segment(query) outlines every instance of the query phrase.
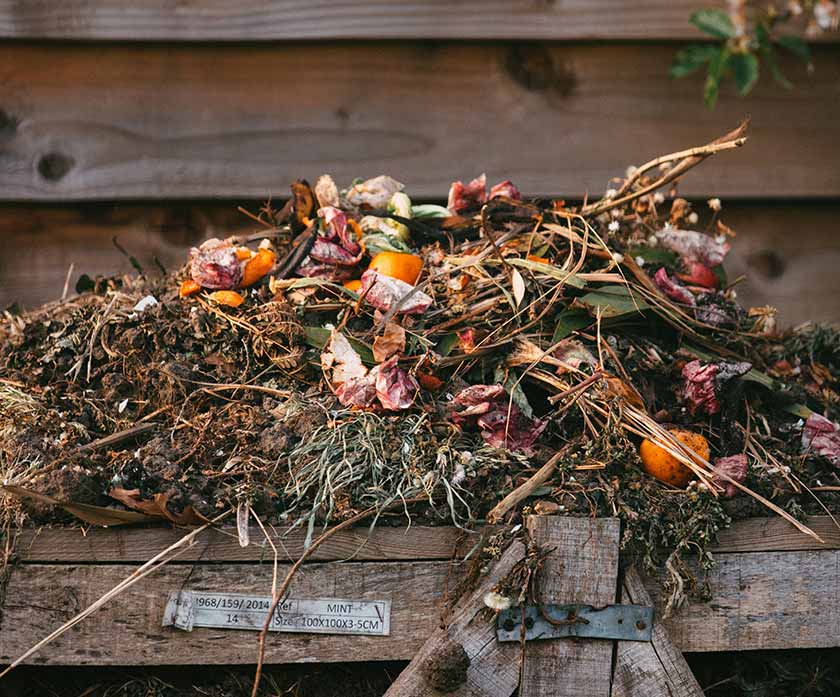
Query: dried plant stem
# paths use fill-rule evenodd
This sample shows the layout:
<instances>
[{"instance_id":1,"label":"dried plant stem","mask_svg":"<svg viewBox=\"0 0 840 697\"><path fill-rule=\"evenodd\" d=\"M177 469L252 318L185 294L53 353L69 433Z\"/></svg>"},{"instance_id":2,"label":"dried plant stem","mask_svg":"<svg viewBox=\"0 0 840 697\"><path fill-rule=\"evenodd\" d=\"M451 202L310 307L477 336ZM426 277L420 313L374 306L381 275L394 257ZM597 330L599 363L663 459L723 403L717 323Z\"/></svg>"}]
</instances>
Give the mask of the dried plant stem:
<instances>
[{"instance_id":1,"label":"dried plant stem","mask_svg":"<svg viewBox=\"0 0 840 697\"><path fill-rule=\"evenodd\" d=\"M745 121L733 131L705 145L659 157L645 164L634 172L614 196L583 207L581 216L595 216L613 208L622 206L629 202L653 192L678 178L708 157L718 152L742 146L746 141L745 133L749 122ZM627 193L632 185L646 171L672 161L679 162L651 184L631 193Z\"/></svg>"},{"instance_id":2,"label":"dried plant stem","mask_svg":"<svg viewBox=\"0 0 840 697\"><path fill-rule=\"evenodd\" d=\"M487 517L488 523L493 524L497 523L504 514L530 496L534 491L545 483L553 474L564 453L562 450L553 456L525 482L505 496L490 512Z\"/></svg>"}]
</instances>

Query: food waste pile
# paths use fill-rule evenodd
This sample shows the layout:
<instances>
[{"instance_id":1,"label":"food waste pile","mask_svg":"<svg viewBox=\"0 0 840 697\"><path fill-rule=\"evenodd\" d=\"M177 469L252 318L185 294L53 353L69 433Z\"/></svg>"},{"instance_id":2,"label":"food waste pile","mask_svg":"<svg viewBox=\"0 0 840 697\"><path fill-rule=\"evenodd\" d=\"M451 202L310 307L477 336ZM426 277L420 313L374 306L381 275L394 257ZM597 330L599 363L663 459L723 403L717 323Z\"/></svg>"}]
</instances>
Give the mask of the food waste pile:
<instances>
[{"instance_id":1,"label":"food waste pile","mask_svg":"<svg viewBox=\"0 0 840 697\"><path fill-rule=\"evenodd\" d=\"M356 182L295 181L286 204L253 212L254 235L201 243L175 274L89 279L88 289L72 298L3 319L0 379L0 442L5 526L80 520L108 525L163 520L182 525L199 524L230 508L263 524L303 526L313 539L327 526L371 510L367 525L444 524L472 528L489 521L516 526L524 513L622 518L623 549L651 569L665 563L672 575L690 579L683 555L698 553L705 564L716 532L742 516L781 515L792 521L838 508L840 332L811 324L783 331L772 307L744 308L737 304L738 279L727 278L725 264L733 235L719 199L692 204L677 193L678 176L703 158L744 142L737 132L703 147L654 160L615 179L601 198L581 204L526 197L509 181L452 182L446 203L415 203L405 185L388 175Z\"/></svg>"}]
</instances>

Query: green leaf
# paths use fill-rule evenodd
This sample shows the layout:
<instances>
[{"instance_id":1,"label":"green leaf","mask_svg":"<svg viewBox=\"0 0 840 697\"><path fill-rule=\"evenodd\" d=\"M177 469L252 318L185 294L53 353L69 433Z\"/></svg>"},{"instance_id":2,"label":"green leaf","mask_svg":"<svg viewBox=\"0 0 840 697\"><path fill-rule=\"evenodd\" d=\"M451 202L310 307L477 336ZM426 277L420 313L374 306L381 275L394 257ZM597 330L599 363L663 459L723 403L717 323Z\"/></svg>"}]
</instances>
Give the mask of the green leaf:
<instances>
[{"instance_id":1,"label":"green leaf","mask_svg":"<svg viewBox=\"0 0 840 697\"><path fill-rule=\"evenodd\" d=\"M785 89L792 89L793 85L780 70L776 62L775 56L771 49L764 53L765 61L775 82Z\"/></svg>"},{"instance_id":2,"label":"green leaf","mask_svg":"<svg viewBox=\"0 0 840 697\"><path fill-rule=\"evenodd\" d=\"M728 14L724 10L716 9L706 9L695 12L691 16L689 21L703 32L721 39L727 39L735 37L736 31L734 26Z\"/></svg>"},{"instance_id":3,"label":"green leaf","mask_svg":"<svg viewBox=\"0 0 840 697\"><path fill-rule=\"evenodd\" d=\"M457 346L459 342L458 334L453 332L445 335L439 340L435 350L438 354L445 357L449 355L455 346Z\"/></svg>"},{"instance_id":4,"label":"green leaf","mask_svg":"<svg viewBox=\"0 0 840 697\"><path fill-rule=\"evenodd\" d=\"M625 251L625 255L631 257L635 260L637 257L643 259L646 264L675 267L679 256L673 252L663 248L655 247L640 246L638 247L630 247Z\"/></svg>"},{"instance_id":5,"label":"green leaf","mask_svg":"<svg viewBox=\"0 0 840 697\"><path fill-rule=\"evenodd\" d=\"M729 55L728 49L724 46L720 50L716 56L709 62L708 72L704 88L704 103L709 109L714 108L718 98L720 82L723 70Z\"/></svg>"},{"instance_id":6,"label":"green leaf","mask_svg":"<svg viewBox=\"0 0 840 697\"><path fill-rule=\"evenodd\" d=\"M690 44L676 53L670 69L670 76L673 78L683 78L695 72L714 58L720 50L718 46L709 44Z\"/></svg>"},{"instance_id":7,"label":"green leaf","mask_svg":"<svg viewBox=\"0 0 840 697\"><path fill-rule=\"evenodd\" d=\"M450 210L442 206L434 204L420 204L411 206L412 218L446 218L451 216Z\"/></svg>"},{"instance_id":8,"label":"green leaf","mask_svg":"<svg viewBox=\"0 0 840 697\"><path fill-rule=\"evenodd\" d=\"M757 56L751 53L736 53L729 56L728 65L732 70L739 96L745 96L751 91L758 79L759 75L759 62Z\"/></svg>"},{"instance_id":9,"label":"green leaf","mask_svg":"<svg viewBox=\"0 0 840 697\"><path fill-rule=\"evenodd\" d=\"M330 339L332 333L330 329L324 327L304 326L304 338L307 344L317 349L322 350L326 347ZM357 352L364 363L371 365L376 364L371 348L353 337L345 335L352 348Z\"/></svg>"},{"instance_id":10,"label":"green leaf","mask_svg":"<svg viewBox=\"0 0 840 697\"><path fill-rule=\"evenodd\" d=\"M770 37L769 32L763 24L758 24L756 28L756 36L761 54L768 69L769 69L774 81L785 89L792 89L793 85L780 70L777 64L773 46Z\"/></svg>"},{"instance_id":11,"label":"green leaf","mask_svg":"<svg viewBox=\"0 0 840 697\"><path fill-rule=\"evenodd\" d=\"M784 35L777 38L776 41L781 47L806 62L810 61L811 57L809 45L801 37L792 35Z\"/></svg>"},{"instance_id":12,"label":"green leaf","mask_svg":"<svg viewBox=\"0 0 840 697\"><path fill-rule=\"evenodd\" d=\"M569 336L574 332L584 328L588 326L592 323L592 319L588 312L580 309L565 309L557 316L555 328L552 338L552 345Z\"/></svg>"},{"instance_id":13,"label":"green leaf","mask_svg":"<svg viewBox=\"0 0 840 697\"><path fill-rule=\"evenodd\" d=\"M607 285L574 300L574 305L583 306L594 317L599 309L602 318L613 318L625 315L634 314L651 308L643 299L634 294L625 285Z\"/></svg>"}]
</instances>

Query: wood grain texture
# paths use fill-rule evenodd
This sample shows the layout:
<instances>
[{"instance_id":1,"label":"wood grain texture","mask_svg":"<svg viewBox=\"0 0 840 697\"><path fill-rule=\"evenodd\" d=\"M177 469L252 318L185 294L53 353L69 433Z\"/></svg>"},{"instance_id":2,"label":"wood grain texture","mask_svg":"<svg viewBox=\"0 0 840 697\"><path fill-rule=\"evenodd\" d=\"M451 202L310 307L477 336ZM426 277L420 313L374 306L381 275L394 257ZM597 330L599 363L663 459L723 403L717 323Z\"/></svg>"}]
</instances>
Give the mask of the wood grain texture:
<instances>
[{"instance_id":1,"label":"wood grain texture","mask_svg":"<svg viewBox=\"0 0 840 697\"><path fill-rule=\"evenodd\" d=\"M483 602L483 596L511 571L514 565L525 556L525 548L520 542L514 542L494 565L475 590L462 598L453 610L452 615L445 627L439 627L425 642L386 693L385 697L437 697L441 693L429 684L424 674L424 668L432 655L445 641L452 641L461 645L470 659L465 683L448 694L454 697L507 697L514 692L519 682L521 647L515 643L499 643L495 637L495 621Z\"/></svg>"},{"instance_id":2,"label":"wood grain texture","mask_svg":"<svg viewBox=\"0 0 840 697\"><path fill-rule=\"evenodd\" d=\"M167 527L141 528L82 529L65 527L21 529L15 548L17 559L24 563L86 563L109 564L143 563L181 538L183 531ZM447 560L470 551L479 539L480 530L468 532L452 527L414 526L406 528L377 526L372 532L365 527L341 531L313 553L313 561L352 560L356 561L421 560ZM805 522L826 541L823 546L778 517L749 519L737 522L731 528L721 531L714 553L840 549L840 531L829 516L811 516ZM171 563L177 564L198 562L267 563L274 558L258 527L250 530L251 545L244 548L239 546L235 528L223 528L207 531L201 539ZM281 528L273 539L285 560L296 560L303 551L304 534L298 530L287 532Z\"/></svg>"},{"instance_id":3,"label":"wood grain texture","mask_svg":"<svg viewBox=\"0 0 840 697\"><path fill-rule=\"evenodd\" d=\"M805 551L716 554L717 563L708 576L712 599L708 603L692 601L663 623L674 644L684 652L690 652L829 647L840 646L840 551ZM664 578L644 579L648 591L656 599L657 611L662 610L661 585Z\"/></svg>"},{"instance_id":4,"label":"wood grain texture","mask_svg":"<svg viewBox=\"0 0 840 697\"><path fill-rule=\"evenodd\" d=\"M233 3L221 0L186 3L169 0L155 0L139 3L128 0L63 0L60 4L44 0L0 0L0 38L118 39L133 40L234 40L369 39L664 39L695 38L700 35L687 20L694 10L712 6L724 6L724 2L691 0L624 2L605 0L565 0L561 3L544 0L467 0L455 3L438 0L417 1L359 0L241 0Z\"/></svg>"},{"instance_id":5,"label":"wood grain texture","mask_svg":"<svg viewBox=\"0 0 840 697\"><path fill-rule=\"evenodd\" d=\"M840 529L834 519L829 516L810 516L804 522L825 541L821 544L809 536L802 533L789 523L778 517L746 519L735 523L729 528L719 532L717 544L713 548L714 553L794 551L840 549Z\"/></svg>"},{"instance_id":6,"label":"wood grain texture","mask_svg":"<svg viewBox=\"0 0 840 697\"><path fill-rule=\"evenodd\" d=\"M532 538L540 547L551 551L546 558L539 579L539 603L584 603L598 607L616 602L620 521L612 518L587 519L550 516L541 517L531 516L526 521ZM527 642L523 659L520 697L609 697L610 691L613 642L596 640L557 640Z\"/></svg>"},{"instance_id":7,"label":"wood grain texture","mask_svg":"<svg viewBox=\"0 0 840 697\"><path fill-rule=\"evenodd\" d=\"M650 642L618 641L611 697L703 697L703 692L680 651L674 645L661 623L655 620ZM621 603L651 606L652 601L638 573L633 567L626 572L621 591Z\"/></svg>"},{"instance_id":8,"label":"wood grain texture","mask_svg":"<svg viewBox=\"0 0 840 697\"><path fill-rule=\"evenodd\" d=\"M237 202L216 202L162 203L82 203L71 207L51 204L24 205L8 204L0 206L0 234L5 242L0 251L0 308L14 302L30 308L59 297L71 262L74 266L70 289L81 273L107 275L131 272L130 264L111 242L113 236L150 271L155 271L154 257L158 257L168 269L178 268L186 259L189 247L208 237L257 232L258 226L236 211ZM840 296L837 292L836 268L840 267L840 203L825 201L795 202L730 202L724 198L723 220L738 232L726 265L731 279L746 273L746 280L738 286L739 300L744 306L775 305L779 310L779 322L787 327L807 320L840 322ZM260 203L248 200L243 203L250 210L257 211ZM705 214L705 204L699 203L698 209Z\"/></svg>"},{"instance_id":9,"label":"wood grain texture","mask_svg":"<svg viewBox=\"0 0 840 697\"><path fill-rule=\"evenodd\" d=\"M16 545L16 554L23 563L143 563L179 540L185 534L181 529L162 528L122 528L81 530L66 528L33 528L22 530ZM450 560L457 554L465 554L479 541L479 533L467 533L455 527L429 527L414 525L410 527L377 527L372 531L365 527L344 530L336 534L316 550L310 558L314 561ZM273 552L259 527L253 526L250 530L251 545L240 548L236 528L222 528L208 531L172 563L189 564L196 562L273 563ZM272 537L283 561L296 561L304 551L305 530L288 531L279 530Z\"/></svg>"},{"instance_id":10,"label":"wood grain texture","mask_svg":"<svg viewBox=\"0 0 840 697\"><path fill-rule=\"evenodd\" d=\"M666 74L675 46L668 44L569 45L532 43L356 43L248 45L9 43L0 46L0 200L41 200L266 196L284 190L290 180L331 172L339 183L387 172L405 182L414 197L445 197L450 182L486 171L490 181L512 178L526 194L571 197L599 194L631 164L708 141L735 126L749 109L752 119L751 138L744 149L720 155L686 176L682 193L699 196L835 196L840 194L840 121L834 117L840 78L840 51L828 46L814 49L815 74L807 78L801 67L787 66L800 84L787 93L764 80L750 97L748 106L727 92L714 112L701 104L702 76L674 82Z\"/></svg>"},{"instance_id":11,"label":"wood grain texture","mask_svg":"<svg viewBox=\"0 0 840 697\"><path fill-rule=\"evenodd\" d=\"M168 566L136 585L31 659L31 663L86 665L250 664L256 661L257 632L196 628L190 633L160 626L168 593L173 590L220 591L271 595L272 563L260 566L230 565ZM389 562L380 564L361 563L310 565L295 576L290 592L291 597L329 597L392 600L391 636L385 637L290 634L270 634L266 650L266 663L409 660L436 628L447 577L453 585L460 578L457 568L452 575L447 562ZM0 631L0 665L12 660L127 576L128 570L122 566L71 566L37 565L14 570L9 581ZM281 578L287 569L280 567Z\"/></svg>"}]
</instances>

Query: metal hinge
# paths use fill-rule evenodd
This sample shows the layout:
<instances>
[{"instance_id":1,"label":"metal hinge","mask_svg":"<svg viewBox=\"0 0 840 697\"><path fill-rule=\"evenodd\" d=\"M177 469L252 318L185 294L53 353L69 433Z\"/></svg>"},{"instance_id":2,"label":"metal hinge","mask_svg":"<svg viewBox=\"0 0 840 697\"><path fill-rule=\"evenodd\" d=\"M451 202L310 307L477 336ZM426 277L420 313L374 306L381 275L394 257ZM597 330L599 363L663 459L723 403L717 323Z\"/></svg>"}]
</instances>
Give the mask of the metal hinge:
<instances>
[{"instance_id":1,"label":"metal hinge","mask_svg":"<svg viewBox=\"0 0 840 697\"><path fill-rule=\"evenodd\" d=\"M600 608L584 605L525 605L524 622L524 638L523 633L522 607L514 607L499 613L497 620L497 637L500 642L525 641L570 637L623 640L628 641L650 641L653 622L653 608L639 605L610 605Z\"/></svg>"}]
</instances>

